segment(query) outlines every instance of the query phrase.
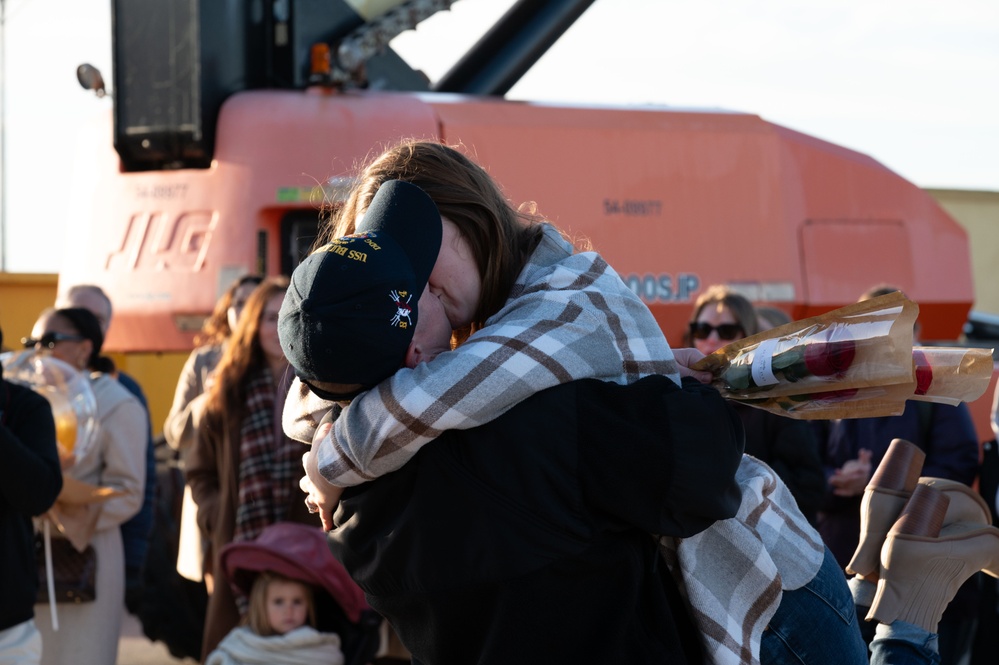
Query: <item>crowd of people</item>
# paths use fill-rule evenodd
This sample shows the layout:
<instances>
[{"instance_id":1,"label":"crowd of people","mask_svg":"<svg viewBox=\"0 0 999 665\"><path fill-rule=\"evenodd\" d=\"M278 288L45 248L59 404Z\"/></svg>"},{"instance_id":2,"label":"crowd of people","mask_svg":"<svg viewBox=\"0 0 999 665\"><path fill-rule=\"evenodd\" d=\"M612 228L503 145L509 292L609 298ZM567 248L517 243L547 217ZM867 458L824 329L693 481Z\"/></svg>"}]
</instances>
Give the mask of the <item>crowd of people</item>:
<instances>
[{"instance_id":1,"label":"crowd of people","mask_svg":"<svg viewBox=\"0 0 999 665\"><path fill-rule=\"evenodd\" d=\"M955 663L970 656L983 572L999 578L999 530L991 524L998 497L980 497L974 489L981 450L967 408L912 402L899 417L806 422L725 401L692 364L725 345L787 321L786 311L758 306L726 285L707 286L693 304L686 339L671 347L648 309L597 252L577 250L551 223L513 208L489 174L461 151L434 141L409 140L391 147L366 165L314 251L287 277L245 276L223 292L183 370L162 433L182 458L187 487L177 571L204 585L208 600L200 657L205 663L294 662L505 663L509 662L694 663ZM18 592L0 603L0 663L114 663L126 597L141 592L141 569L152 526L153 432L141 388L100 353L113 308L99 287L68 288L38 319L26 345L86 373L97 401L97 443L78 459L58 452L51 415L31 392L4 381L0 439L13 464L2 467L3 580ZM353 654L339 637L315 629L315 583L261 571L249 589L234 583L219 560L227 545L252 542L271 526L290 521L328 532L328 546L385 623L378 653ZM58 607L58 633L36 597L37 575L32 538L41 517L72 525L97 552L97 594L93 601ZM108 499L83 505L67 503L64 480L113 489ZM899 467L906 486L889 486Z\"/></svg>"}]
</instances>

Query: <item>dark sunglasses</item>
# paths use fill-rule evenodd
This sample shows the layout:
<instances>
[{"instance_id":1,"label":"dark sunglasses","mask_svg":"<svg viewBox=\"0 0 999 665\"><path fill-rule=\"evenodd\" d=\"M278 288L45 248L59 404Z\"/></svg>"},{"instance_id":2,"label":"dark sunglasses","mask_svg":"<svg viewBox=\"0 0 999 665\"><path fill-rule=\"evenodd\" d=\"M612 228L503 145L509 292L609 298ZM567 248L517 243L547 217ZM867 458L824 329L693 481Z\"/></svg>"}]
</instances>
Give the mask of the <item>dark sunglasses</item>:
<instances>
[{"instance_id":1,"label":"dark sunglasses","mask_svg":"<svg viewBox=\"0 0 999 665\"><path fill-rule=\"evenodd\" d=\"M740 324L722 324L716 327L706 322L690 322L689 327L691 336L695 339L702 340L707 339L710 335L712 331L717 331L719 339L729 341L745 335L745 331Z\"/></svg>"},{"instance_id":2,"label":"dark sunglasses","mask_svg":"<svg viewBox=\"0 0 999 665\"><path fill-rule=\"evenodd\" d=\"M25 349L30 349L35 348L39 344L43 347L53 350L58 342L69 341L77 342L84 341L86 338L82 336L55 332L49 332L44 334L39 339L29 338L22 338L21 341Z\"/></svg>"}]
</instances>

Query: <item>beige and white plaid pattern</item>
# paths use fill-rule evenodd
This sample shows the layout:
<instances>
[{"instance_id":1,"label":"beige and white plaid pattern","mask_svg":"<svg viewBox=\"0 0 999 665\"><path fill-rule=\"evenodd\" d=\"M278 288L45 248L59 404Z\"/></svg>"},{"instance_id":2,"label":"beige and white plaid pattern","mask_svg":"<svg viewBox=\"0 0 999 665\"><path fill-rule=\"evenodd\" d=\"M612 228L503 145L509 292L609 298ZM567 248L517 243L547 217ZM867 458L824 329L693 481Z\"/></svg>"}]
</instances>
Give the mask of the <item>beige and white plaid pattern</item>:
<instances>
[{"instance_id":1,"label":"beige and white plaid pattern","mask_svg":"<svg viewBox=\"0 0 999 665\"><path fill-rule=\"evenodd\" d=\"M599 255L593 252L576 253L554 228L546 224L544 236L516 283L506 304L460 347L414 369L404 369L353 401L340 415L330 435L321 441L318 453L321 473L335 485L352 486L398 469L424 445L445 430L473 428L494 419L536 392L580 378L595 378L625 384L653 374L667 375L679 383L678 369L664 335L648 309ZM311 442L311 431L329 405L310 397L302 404L293 398L302 392L293 388L285 410L284 427L291 437Z\"/></svg>"},{"instance_id":2,"label":"beige and white plaid pattern","mask_svg":"<svg viewBox=\"0 0 999 665\"><path fill-rule=\"evenodd\" d=\"M699 627L709 663L730 665L760 663L760 644L762 633L780 603L783 591L801 588L816 575L823 561L824 546L818 533L805 519L783 481L765 463L745 454L736 477L742 491L742 500L736 517L718 522L695 536L682 539L660 538L661 550L690 605L695 622Z\"/></svg>"}]
</instances>

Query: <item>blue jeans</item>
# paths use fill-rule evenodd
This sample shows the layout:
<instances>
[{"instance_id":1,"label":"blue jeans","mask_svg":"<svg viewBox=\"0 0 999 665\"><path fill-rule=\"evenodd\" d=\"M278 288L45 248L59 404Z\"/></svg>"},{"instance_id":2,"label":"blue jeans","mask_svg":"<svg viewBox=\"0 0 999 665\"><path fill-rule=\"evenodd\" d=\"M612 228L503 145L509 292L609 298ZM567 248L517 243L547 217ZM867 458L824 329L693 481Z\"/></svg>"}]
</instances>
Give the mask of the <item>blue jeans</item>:
<instances>
[{"instance_id":1,"label":"blue jeans","mask_svg":"<svg viewBox=\"0 0 999 665\"><path fill-rule=\"evenodd\" d=\"M869 642L871 657L871 665L939 665L941 661L938 646L938 636L919 626L902 621L895 621L890 624L863 621L863 632L864 640ZM860 614L866 616L875 596L876 584L853 577L848 583Z\"/></svg>"},{"instance_id":2,"label":"blue jeans","mask_svg":"<svg viewBox=\"0 0 999 665\"><path fill-rule=\"evenodd\" d=\"M890 624L878 624L875 637L871 644L871 665L939 665L941 660L936 648L937 636L916 625L901 621L895 621Z\"/></svg>"},{"instance_id":3,"label":"blue jeans","mask_svg":"<svg viewBox=\"0 0 999 665\"><path fill-rule=\"evenodd\" d=\"M805 664L812 665L847 665L868 663L867 647L861 636L854 601L843 573L830 551L826 548L824 560L815 577L803 587L792 591L784 591L780 605L762 636L761 645L761 662L765 665Z\"/></svg>"}]
</instances>

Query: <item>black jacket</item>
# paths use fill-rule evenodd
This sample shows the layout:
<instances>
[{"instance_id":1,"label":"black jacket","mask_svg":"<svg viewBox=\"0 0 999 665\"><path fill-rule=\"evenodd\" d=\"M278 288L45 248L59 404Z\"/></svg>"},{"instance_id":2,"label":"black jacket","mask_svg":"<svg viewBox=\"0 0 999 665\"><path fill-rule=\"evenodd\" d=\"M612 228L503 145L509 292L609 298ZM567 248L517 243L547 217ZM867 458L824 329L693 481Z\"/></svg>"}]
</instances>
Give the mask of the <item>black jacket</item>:
<instances>
[{"instance_id":1,"label":"black jacket","mask_svg":"<svg viewBox=\"0 0 999 665\"><path fill-rule=\"evenodd\" d=\"M32 619L38 583L31 517L43 513L52 506L62 487L62 476L56 447L55 428L51 408L47 400L30 389L0 379L0 483L0 631Z\"/></svg>"},{"instance_id":2,"label":"black jacket","mask_svg":"<svg viewBox=\"0 0 999 665\"><path fill-rule=\"evenodd\" d=\"M733 407L743 423L746 440L745 452L761 460L771 467L784 482L797 502L798 508L813 526L817 524L817 514L826 493L826 479L820 454L819 442L812 424L808 421L788 418L743 404L734 403Z\"/></svg>"},{"instance_id":3,"label":"black jacket","mask_svg":"<svg viewBox=\"0 0 999 665\"><path fill-rule=\"evenodd\" d=\"M735 514L741 497L734 476L744 448L740 421L713 389L694 383L681 390L665 377L649 377L627 387L593 380L572 382L535 395L493 421L470 431L450 431L426 446L401 470L343 493L330 547L367 594L370 605L389 619L416 662L431 665L486 663L681 663L702 661L697 634L650 533L687 537Z\"/></svg>"}]
</instances>

